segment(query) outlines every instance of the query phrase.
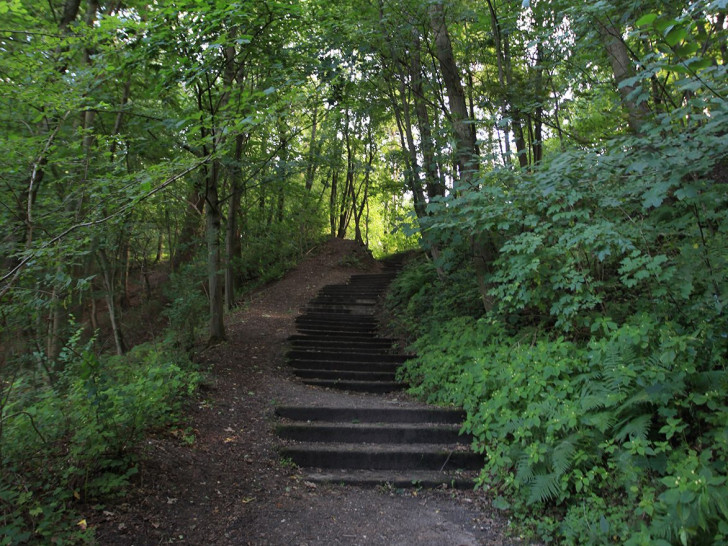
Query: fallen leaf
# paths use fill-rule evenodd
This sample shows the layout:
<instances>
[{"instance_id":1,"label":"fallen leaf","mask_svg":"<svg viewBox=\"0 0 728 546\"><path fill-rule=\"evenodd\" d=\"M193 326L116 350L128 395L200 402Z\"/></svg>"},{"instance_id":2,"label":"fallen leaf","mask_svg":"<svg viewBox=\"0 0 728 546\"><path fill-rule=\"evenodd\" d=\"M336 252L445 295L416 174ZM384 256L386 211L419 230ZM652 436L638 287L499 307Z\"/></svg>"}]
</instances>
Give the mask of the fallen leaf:
<instances>
[{"instance_id":1,"label":"fallen leaf","mask_svg":"<svg viewBox=\"0 0 728 546\"><path fill-rule=\"evenodd\" d=\"M77 524L82 530L86 530L88 526L87 523L86 519L81 519Z\"/></svg>"}]
</instances>

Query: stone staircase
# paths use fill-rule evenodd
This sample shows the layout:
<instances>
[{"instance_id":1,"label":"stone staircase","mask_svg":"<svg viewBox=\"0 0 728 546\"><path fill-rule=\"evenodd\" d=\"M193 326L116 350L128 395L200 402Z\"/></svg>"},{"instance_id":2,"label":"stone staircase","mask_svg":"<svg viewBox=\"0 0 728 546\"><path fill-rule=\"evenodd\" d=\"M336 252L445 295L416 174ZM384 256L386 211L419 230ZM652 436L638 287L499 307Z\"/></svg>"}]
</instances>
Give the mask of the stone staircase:
<instances>
[{"instance_id":1,"label":"stone staircase","mask_svg":"<svg viewBox=\"0 0 728 546\"><path fill-rule=\"evenodd\" d=\"M348 397L345 392L368 393L375 397L405 388L395 379L396 369L410 356L395 353L392 339L378 337L375 310L378 300L396 274L398 264L394 261L389 270L379 274L353 275L347 284L325 286L296 320L298 334L291 336L287 362L305 385L341 390L341 403L330 407L280 406L275 409L279 420L276 432L284 442L280 454L304 469L308 481L365 485L387 484L393 487L470 487L484 460L469 450L470 439L458 434L464 415L459 411L439 408L394 406L383 398L380 403L359 408L353 395Z\"/></svg>"}]
</instances>

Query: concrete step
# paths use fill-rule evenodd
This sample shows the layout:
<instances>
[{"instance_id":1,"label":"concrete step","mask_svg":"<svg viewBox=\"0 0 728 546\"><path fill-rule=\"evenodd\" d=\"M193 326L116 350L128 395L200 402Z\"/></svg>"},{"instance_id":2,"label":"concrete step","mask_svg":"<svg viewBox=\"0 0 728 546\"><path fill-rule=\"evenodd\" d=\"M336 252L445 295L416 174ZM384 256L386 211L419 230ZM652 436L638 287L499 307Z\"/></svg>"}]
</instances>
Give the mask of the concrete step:
<instances>
[{"instance_id":1,"label":"concrete step","mask_svg":"<svg viewBox=\"0 0 728 546\"><path fill-rule=\"evenodd\" d=\"M373 339L377 337L377 332L373 331L369 332L361 332L339 331L331 330L324 327L319 328L312 326L306 326L302 325L297 328L299 334L310 336L318 336L333 337L340 340L347 339L356 341L360 340Z\"/></svg>"},{"instance_id":2,"label":"concrete step","mask_svg":"<svg viewBox=\"0 0 728 546\"><path fill-rule=\"evenodd\" d=\"M392 381L365 381L347 380L325 379L306 379L302 382L307 385L346 391L357 392L376 393L381 394L399 391L405 388L405 385Z\"/></svg>"},{"instance_id":3,"label":"concrete step","mask_svg":"<svg viewBox=\"0 0 728 546\"><path fill-rule=\"evenodd\" d=\"M356 282L358 283L337 284L327 285L319 290L318 294L374 294L378 296L381 293L385 291L389 284L389 283L378 282L370 283Z\"/></svg>"},{"instance_id":4,"label":"concrete step","mask_svg":"<svg viewBox=\"0 0 728 546\"><path fill-rule=\"evenodd\" d=\"M354 296L327 294L322 294L309 301L312 303L346 303L366 305L374 305L378 302L376 298L366 298Z\"/></svg>"},{"instance_id":5,"label":"concrete step","mask_svg":"<svg viewBox=\"0 0 728 546\"><path fill-rule=\"evenodd\" d=\"M305 312L338 312L365 315L373 315L375 309L375 305L365 304L355 304L321 303L309 303L305 308Z\"/></svg>"},{"instance_id":6,"label":"concrete step","mask_svg":"<svg viewBox=\"0 0 728 546\"><path fill-rule=\"evenodd\" d=\"M329 331L352 332L363 332L365 333L374 332L378 329L376 324L366 324L352 323L344 321L336 321L330 320L324 321L313 319L296 320L297 325L303 328L320 328Z\"/></svg>"},{"instance_id":7,"label":"concrete step","mask_svg":"<svg viewBox=\"0 0 728 546\"><path fill-rule=\"evenodd\" d=\"M356 287L348 285L331 285L321 289L314 297L329 296L342 297L340 296L368 299L378 299L385 291L387 287Z\"/></svg>"},{"instance_id":8,"label":"concrete step","mask_svg":"<svg viewBox=\"0 0 728 546\"><path fill-rule=\"evenodd\" d=\"M365 371L343 370L302 369L298 368L294 372L296 376L305 379L349 380L364 381L382 381L395 382L395 372L379 372Z\"/></svg>"},{"instance_id":9,"label":"concrete step","mask_svg":"<svg viewBox=\"0 0 728 546\"><path fill-rule=\"evenodd\" d=\"M366 423L425 423L460 424L465 418L465 412L461 410L445 408L423 408L381 407L367 408L345 407L280 406L275 409L275 413L279 417L292 420L305 421Z\"/></svg>"},{"instance_id":10,"label":"concrete step","mask_svg":"<svg viewBox=\"0 0 728 546\"><path fill-rule=\"evenodd\" d=\"M384 470L480 470L483 465L483 458L460 445L450 446L423 444L410 445L392 444L361 445L355 444L310 444L306 443L283 447L280 452L281 456L289 459L299 466L321 468Z\"/></svg>"},{"instance_id":11,"label":"concrete step","mask_svg":"<svg viewBox=\"0 0 728 546\"><path fill-rule=\"evenodd\" d=\"M470 444L472 440L469 436L459 435L459 425L410 423L404 424L378 424L364 423L360 424L344 423L295 423L279 425L276 429L279 436L284 439L308 442L367 443L408 444Z\"/></svg>"},{"instance_id":12,"label":"concrete step","mask_svg":"<svg viewBox=\"0 0 728 546\"><path fill-rule=\"evenodd\" d=\"M393 351L390 344L363 343L349 342L325 341L318 340L316 341L306 341L301 340L288 342L291 349L306 351L334 351L344 353L391 354Z\"/></svg>"},{"instance_id":13,"label":"concrete step","mask_svg":"<svg viewBox=\"0 0 728 546\"><path fill-rule=\"evenodd\" d=\"M378 363L392 362L401 364L412 358L414 355L388 354L377 354L359 353L328 351L296 350L290 350L286 356L291 360L340 361L360 362L365 363L373 362Z\"/></svg>"},{"instance_id":14,"label":"concrete step","mask_svg":"<svg viewBox=\"0 0 728 546\"><path fill-rule=\"evenodd\" d=\"M312 370L325 370L352 371L367 372L390 373L395 373L399 367L399 363L389 362L378 362L366 363L346 361L335 361L301 360L292 360L287 364L295 370L307 369Z\"/></svg>"},{"instance_id":15,"label":"concrete step","mask_svg":"<svg viewBox=\"0 0 728 546\"><path fill-rule=\"evenodd\" d=\"M320 470L315 470L304 473L304 480L316 484L336 484L365 487L388 486L396 489L415 488L426 488L473 489L478 472L474 471L398 471L350 469L333 469L328 471Z\"/></svg>"},{"instance_id":16,"label":"concrete step","mask_svg":"<svg viewBox=\"0 0 728 546\"><path fill-rule=\"evenodd\" d=\"M355 337L342 335L335 333L332 335L307 335L297 334L291 335L288 339L289 342L293 342L318 343L316 342L341 344L362 345L371 346L375 345L391 347L397 340L386 338L375 337L367 338L363 340Z\"/></svg>"},{"instance_id":17,"label":"concrete step","mask_svg":"<svg viewBox=\"0 0 728 546\"><path fill-rule=\"evenodd\" d=\"M305 313L296 318L297 323L303 320L331 321L344 322L353 324L378 325L379 323L374 317L366 315L356 315L337 313Z\"/></svg>"}]
</instances>

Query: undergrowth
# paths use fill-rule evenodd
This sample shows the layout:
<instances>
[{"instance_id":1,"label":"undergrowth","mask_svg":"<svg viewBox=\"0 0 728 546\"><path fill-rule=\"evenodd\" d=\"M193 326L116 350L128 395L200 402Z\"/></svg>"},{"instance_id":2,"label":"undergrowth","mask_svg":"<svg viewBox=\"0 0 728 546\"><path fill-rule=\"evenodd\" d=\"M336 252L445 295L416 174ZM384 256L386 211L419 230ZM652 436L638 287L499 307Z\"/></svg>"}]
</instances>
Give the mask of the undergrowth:
<instances>
[{"instance_id":1,"label":"undergrowth","mask_svg":"<svg viewBox=\"0 0 728 546\"><path fill-rule=\"evenodd\" d=\"M80 328L63 349L59 359L62 369L51 383L42 375L24 373L2 383L2 418L0 432L0 454L2 465L0 477L0 544L65 544L93 542L93 534L79 510L122 493L137 470L136 444L152 429L165 426L179 418L183 400L196 389L200 376L185 354L168 343L139 345L123 357L94 354L92 341L82 343Z\"/></svg>"},{"instance_id":2,"label":"undergrowth","mask_svg":"<svg viewBox=\"0 0 728 546\"><path fill-rule=\"evenodd\" d=\"M725 183L728 116L724 100L698 101L660 116L638 136L621 136L594 149L567 151L530 173L504 169L479 173L477 188L431 203L422 225L429 241L440 250L440 261L414 263L396 281L387 301L398 325L418 340L412 345L417 357L406 364L401 376L412 385L412 392L433 403L464 407L468 416L462 431L473 434L473 446L487 460L477 483L491 493L497 506L509 510L520 524L546 543L651 545L728 544L728 316L728 195Z\"/></svg>"}]
</instances>

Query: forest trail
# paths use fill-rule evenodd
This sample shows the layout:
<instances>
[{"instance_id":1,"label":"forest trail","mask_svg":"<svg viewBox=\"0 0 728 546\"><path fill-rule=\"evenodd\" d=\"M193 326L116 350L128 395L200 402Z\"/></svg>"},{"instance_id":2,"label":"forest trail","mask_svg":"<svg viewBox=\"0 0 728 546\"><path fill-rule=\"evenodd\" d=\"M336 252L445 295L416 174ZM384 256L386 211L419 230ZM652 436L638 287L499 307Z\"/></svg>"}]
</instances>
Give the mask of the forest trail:
<instances>
[{"instance_id":1,"label":"forest trail","mask_svg":"<svg viewBox=\"0 0 728 546\"><path fill-rule=\"evenodd\" d=\"M412 355L403 354L395 340L380 336L377 306L403 263L401 255L385 261L385 272L352 275L346 284L326 285L296 319L298 334L289 338L288 365L304 384L349 392L367 392L373 400L380 399L380 406L361 408L357 397L342 395L336 406L277 406L274 413L283 420L276 428L279 437L289 441L280 449L281 456L300 466L308 482L404 488L429 487L472 489L478 472L483 466L483 458L469 449L472 438L459 434L465 412L443 408L423 408L418 404L404 404L396 399L387 399L379 395L403 390L406 386L396 380L396 369Z\"/></svg>"},{"instance_id":2,"label":"forest trail","mask_svg":"<svg viewBox=\"0 0 728 546\"><path fill-rule=\"evenodd\" d=\"M317 483L306 478L301 469L278 455L282 441L276 437L275 407L289 406L330 407L345 404L361 409L382 407L424 407L397 391L373 397L365 393L346 394L335 390L305 385L285 364L286 340L296 332L296 317L325 285L345 283L352 274L381 272L382 267L352 241L332 240L277 282L258 290L234 313L227 317L228 342L204 351L202 366L209 371L207 380L184 425L148 438L139 451L143 460L134 488L121 500L98 509L87 521L96 528L99 545L190 544L249 545L471 545L519 543L503 534L508 524L480 492L448 490L404 490L388 487L365 488Z\"/></svg>"}]
</instances>

